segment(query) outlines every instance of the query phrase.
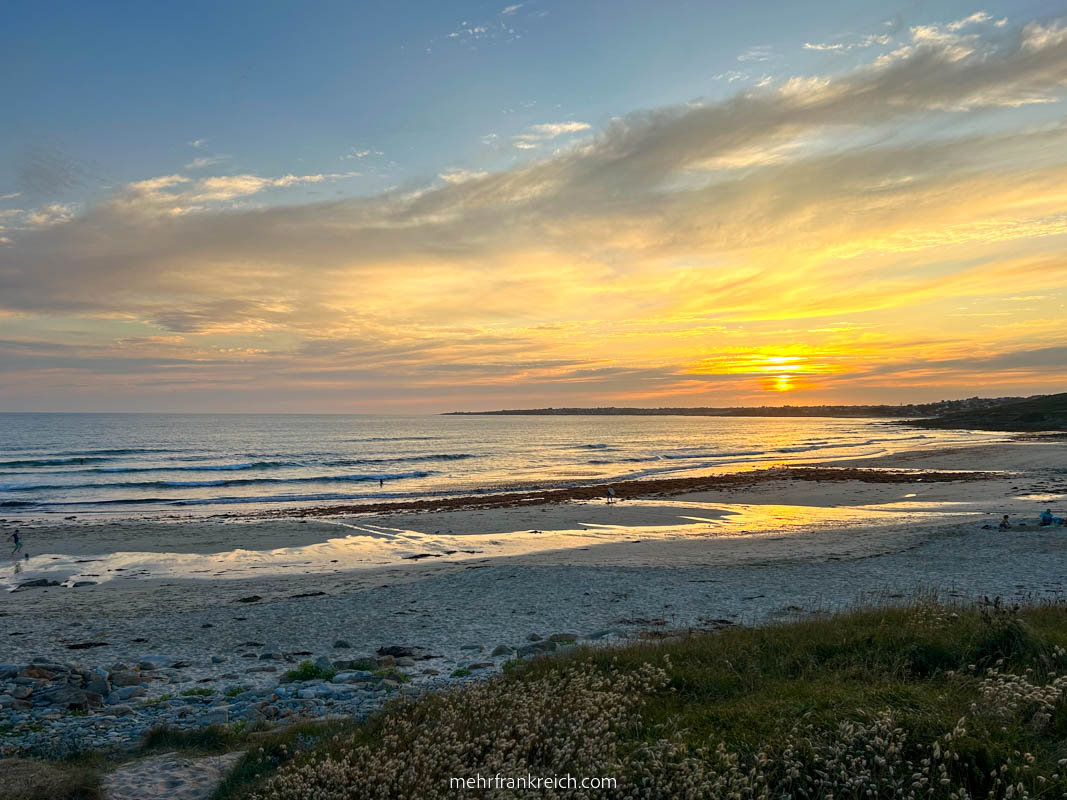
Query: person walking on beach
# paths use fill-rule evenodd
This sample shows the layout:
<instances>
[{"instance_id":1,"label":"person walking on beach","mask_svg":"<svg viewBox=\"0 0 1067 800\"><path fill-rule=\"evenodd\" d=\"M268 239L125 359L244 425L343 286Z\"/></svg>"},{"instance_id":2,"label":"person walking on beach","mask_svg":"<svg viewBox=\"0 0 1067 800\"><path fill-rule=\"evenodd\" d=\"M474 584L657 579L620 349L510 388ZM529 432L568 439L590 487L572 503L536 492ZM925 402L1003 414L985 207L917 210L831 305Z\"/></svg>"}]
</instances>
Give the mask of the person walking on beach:
<instances>
[{"instance_id":1,"label":"person walking on beach","mask_svg":"<svg viewBox=\"0 0 1067 800\"><path fill-rule=\"evenodd\" d=\"M614 504L616 499L616 495L615 491L612 487L608 487L606 491L607 491L607 504Z\"/></svg>"},{"instance_id":2,"label":"person walking on beach","mask_svg":"<svg viewBox=\"0 0 1067 800\"><path fill-rule=\"evenodd\" d=\"M22 541L20 535L20 531L17 529L8 537L13 541L14 545L10 555L13 559L22 548Z\"/></svg>"}]
</instances>

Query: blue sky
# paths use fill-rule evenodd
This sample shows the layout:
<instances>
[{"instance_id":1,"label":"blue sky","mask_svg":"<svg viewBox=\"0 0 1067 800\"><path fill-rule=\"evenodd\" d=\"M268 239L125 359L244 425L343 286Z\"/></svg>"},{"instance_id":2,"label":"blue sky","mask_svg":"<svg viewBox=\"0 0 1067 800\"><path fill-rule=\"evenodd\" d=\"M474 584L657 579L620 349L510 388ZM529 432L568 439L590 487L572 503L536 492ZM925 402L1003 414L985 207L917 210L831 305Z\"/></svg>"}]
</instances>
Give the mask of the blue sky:
<instances>
[{"instance_id":1,"label":"blue sky","mask_svg":"<svg viewBox=\"0 0 1067 800\"><path fill-rule=\"evenodd\" d=\"M598 129L613 117L641 109L720 98L766 76L845 70L871 54L861 43L864 36L886 36L909 26L965 17L975 9L972 2L918 3L894 7L881 3L822 3L626 2L595 0L590 2L464 3L243 2L137 3L98 2L74 4L9 3L0 39L4 63L0 85L8 109L0 140L0 195L18 191L21 159L43 147L68 163L75 174L50 199L82 199L122 183L182 170L195 159L220 159L199 171L266 175L362 172L330 186L277 193L272 202L319 198L325 193L354 195L430 178L448 168L497 169L544 154L550 143L540 143L536 151L515 149L514 139L540 123L582 122ZM981 6L994 16L1037 19L1054 11L1054 3L1000 2ZM854 45L849 51L804 50L804 44Z\"/></svg>"},{"instance_id":2,"label":"blue sky","mask_svg":"<svg viewBox=\"0 0 1067 800\"><path fill-rule=\"evenodd\" d=\"M1062 184L1067 177L1067 8L1051 2L780 3L537 1L488 3L7 3L0 35L0 86L6 117L0 129L0 409L429 411L522 404L698 404L925 400L972 394L1023 394L1060 389L1067 364Z\"/></svg>"}]
</instances>

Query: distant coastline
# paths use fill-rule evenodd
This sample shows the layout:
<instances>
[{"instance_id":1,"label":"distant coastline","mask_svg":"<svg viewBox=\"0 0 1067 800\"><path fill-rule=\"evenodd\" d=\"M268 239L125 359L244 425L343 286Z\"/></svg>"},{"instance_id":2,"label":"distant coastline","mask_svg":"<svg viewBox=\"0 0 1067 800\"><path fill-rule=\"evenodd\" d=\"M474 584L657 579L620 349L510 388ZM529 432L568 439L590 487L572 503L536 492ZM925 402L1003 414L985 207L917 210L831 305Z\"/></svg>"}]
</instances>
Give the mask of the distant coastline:
<instances>
[{"instance_id":1,"label":"distant coastline","mask_svg":"<svg viewBox=\"0 0 1067 800\"><path fill-rule=\"evenodd\" d=\"M993 398L973 398L917 404L885 405L842 405L727 407L661 407L657 408L615 407L511 409L484 411L461 411L445 412L445 416L478 415L593 416L710 416L733 417L834 417L857 418L925 418L963 412L982 412L1001 406L1036 398L1007 397Z\"/></svg>"}]
</instances>

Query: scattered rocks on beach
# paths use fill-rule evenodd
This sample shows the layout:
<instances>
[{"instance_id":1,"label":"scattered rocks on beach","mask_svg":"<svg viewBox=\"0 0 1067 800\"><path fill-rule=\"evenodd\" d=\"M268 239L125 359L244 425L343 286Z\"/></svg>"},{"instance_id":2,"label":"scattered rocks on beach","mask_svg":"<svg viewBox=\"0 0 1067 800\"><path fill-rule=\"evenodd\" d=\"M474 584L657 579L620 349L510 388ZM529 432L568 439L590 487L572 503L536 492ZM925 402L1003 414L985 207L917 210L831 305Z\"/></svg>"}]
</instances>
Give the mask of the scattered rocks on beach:
<instances>
[{"instance_id":1,"label":"scattered rocks on beach","mask_svg":"<svg viewBox=\"0 0 1067 800\"><path fill-rule=\"evenodd\" d=\"M501 644L475 661L443 657L420 645L383 645L373 655L337 659L321 655L298 662L296 654L284 652L275 645L246 642L238 646L262 646L262 653L252 655L258 664L244 671L247 683L241 684L237 672L221 672L205 676L203 671L226 660L217 655L200 664L163 654L143 655L111 664L106 668L42 659L0 667L0 756L29 755L58 758L86 751L129 748L153 727L191 728L239 723L257 729L315 719L366 716L395 694L414 695L450 682L482 679L511 659L537 657L574 646L579 641L602 641L607 635L599 631L597 638L568 633L551 635L522 645ZM453 653L482 653L483 645L454 647ZM431 661L437 668L411 669Z\"/></svg>"}]
</instances>

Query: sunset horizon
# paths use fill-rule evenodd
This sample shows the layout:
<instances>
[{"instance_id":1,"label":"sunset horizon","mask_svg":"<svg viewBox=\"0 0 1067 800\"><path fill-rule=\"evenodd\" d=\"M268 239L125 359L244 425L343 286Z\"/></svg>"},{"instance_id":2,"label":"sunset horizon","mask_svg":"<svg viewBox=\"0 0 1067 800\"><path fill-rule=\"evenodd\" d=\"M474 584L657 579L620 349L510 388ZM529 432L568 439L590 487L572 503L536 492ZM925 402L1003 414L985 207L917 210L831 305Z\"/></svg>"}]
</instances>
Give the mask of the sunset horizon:
<instances>
[{"instance_id":1,"label":"sunset horizon","mask_svg":"<svg viewBox=\"0 0 1067 800\"><path fill-rule=\"evenodd\" d=\"M1067 19L1051 5L1001 3L968 9L952 2L888 14L873 4L839 20L823 8L779 7L777 15L680 3L665 15L544 3L366 10L330 4L331 12L302 17L290 9L243 16L240 3L199 9L226 38L206 42L200 59L185 57L194 18L98 3L61 20L24 7L4 34L10 64L22 59L38 68L9 84L13 122L0 135L6 157L0 165L0 410L435 412L511 407L912 403L971 396L1025 396L1062 390L1067 338L1067 123ZM122 68L105 54L123 45L128 51ZM62 55L52 64L37 58L43 47Z\"/></svg>"}]
</instances>

